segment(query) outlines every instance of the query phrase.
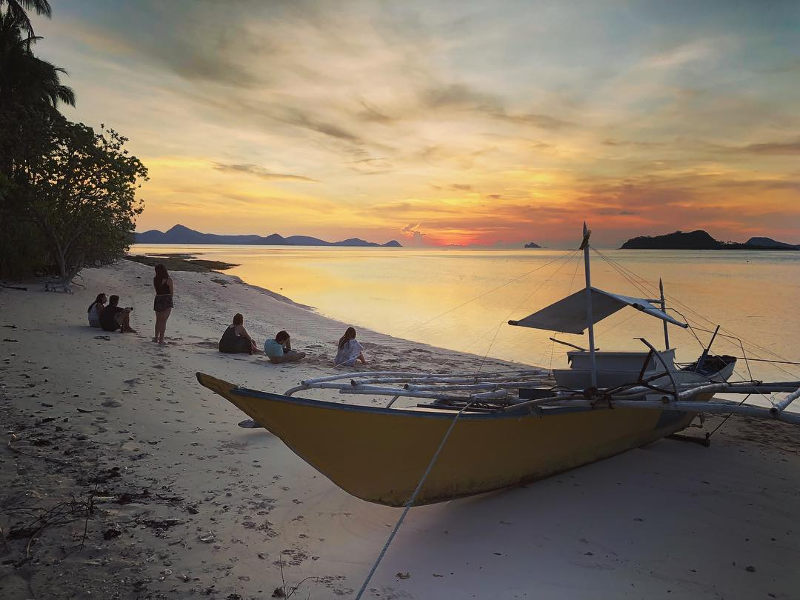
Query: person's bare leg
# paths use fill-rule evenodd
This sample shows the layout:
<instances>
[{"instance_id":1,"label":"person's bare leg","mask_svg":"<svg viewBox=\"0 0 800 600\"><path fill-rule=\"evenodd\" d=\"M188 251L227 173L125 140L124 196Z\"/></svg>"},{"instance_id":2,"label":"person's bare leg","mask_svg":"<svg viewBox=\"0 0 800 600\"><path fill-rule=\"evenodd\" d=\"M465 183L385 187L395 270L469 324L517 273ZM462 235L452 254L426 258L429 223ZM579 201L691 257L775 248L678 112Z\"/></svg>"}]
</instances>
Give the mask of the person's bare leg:
<instances>
[{"instance_id":1,"label":"person's bare leg","mask_svg":"<svg viewBox=\"0 0 800 600\"><path fill-rule=\"evenodd\" d=\"M132 333L136 333L136 331L130 327L129 321L130 317L130 310L126 310L121 313L118 313L122 316L121 320L122 330L123 333L128 332Z\"/></svg>"},{"instance_id":2,"label":"person's bare leg","mask_svg":"<svg viewBox=\"0 0 800 600\"><path fill-rule=\"evenodd\" d=\"M270 362L277 364L281 363L292 362L298 361L305 357L305 353L295 351L291 351L279 357L269 357Z\"/></svg>"},{"instance_id":3,"label":"person's bare leg","mask_svg":"<svg viewBox=\"0 0 800 600\"><path fill-rule=\"evenodd\" d=\"M165 335L167 321L171 313L171 308L168 308L160 313L161 317L160 328L160 335L158 343L163 344L165 343L164 339Z\"/></svg>"},{"instance_id":4,"label":"person's bare leg","mask_svg":"<svg viewBox=\"0 0 800 600\"><path fill-rule=\"evenodd\" d=\"M154 333L153 342L158 342L159 338L160 325L161 317L162 312L155 312L155 318Z\"/></svg>"}]
</instances>

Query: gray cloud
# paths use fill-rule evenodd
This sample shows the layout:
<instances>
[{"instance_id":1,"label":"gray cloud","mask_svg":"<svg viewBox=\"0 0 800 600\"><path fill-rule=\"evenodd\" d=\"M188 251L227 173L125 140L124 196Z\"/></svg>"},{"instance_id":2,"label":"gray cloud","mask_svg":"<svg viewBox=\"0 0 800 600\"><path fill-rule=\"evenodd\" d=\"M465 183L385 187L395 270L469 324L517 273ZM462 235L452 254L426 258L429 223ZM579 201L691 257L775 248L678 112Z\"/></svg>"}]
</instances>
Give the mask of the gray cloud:
<instances>
[{"instance_id":1,"label":"gray cloud","mask_svg":"<svg viewBox=\"0 0 800 600\"><path fill-rule=\"evenodd\" d=\"M528 113L509 113L505 107L502 100L499 96L477 91L463 84L457 84L451 83L425 89L420 95L421 104L432 109L444 109L470 111L480 113L492 119L511 122L520 125L532 126L538 128L552 130L573 126L574 124L558 118L544 114Z\"/></svg>"},{"instance_id":2,"label":"gray cloud","mask_svg":"<svg viewBox=\"0 0 800 600\"><path fill-rule=\"evenodd\" d=\"M295 119L288 120L287 122L322 134L356 144L360 144L364 141L358 136L337 125L317 120L307 115L303 114L298 111Z\"/></svg>"},{"instance_id":3,"label":"gray cloud","mask_svg":"<svg viewBox=\"0 0 800 600\"><path fill-rule=\"evenodd\" d=\"M597 214L607 216L632 216L639 215L641 212L626 209L614 208L602 208L596 211Z\"/></svg>"},{"instance_id":4,"label":"gray cloud","mask_svg":"<svg viewBox=\"0 0 800 600\"><path fill-rule=\"evenodd\" d=\"M433 184L430 186L432 189L439 190L466 192L473 191L473 186L469 184L462 184L455 183L444 186Z\"/></svg>"},{"instance_id":5,"label":"gray cloud","mask_svg":"<svg viewBox=\"0 0 800 600\"><path fill-rule=\"evenodd\" d=\"M420 97L423 106L435 109L443 108L454 109L480 109L494 111L499 108L498 99L490 94L475 91L463 84L445 84L435 87L431 87L421 92Z\"/></svg>"},{"instance_id":6,"label":"gray cloud","mask_svg":"<svg viewBox=\"0 0 800 600\"><path fill-rule=\"evenodd\" d=\"M548 130L556 130L576 126L572 122L542 114L527 113L513 114L508 114L503 111L495 111L490 114L496 119L509 121L517 124L526 125Z\"/></svg>"},{"instance_id":7,"label":"gray cloud","mask_svg":"<svg viewBox=\"0 0 800 600\"><path fill-rule=\"evenodd\" d=\"M214 163L214 168L219 171L228 172L242 173L255 176L263 179L272 180L294 181L315 182L319 181L308 177L297 175L278 173L273 172L254 164L226 164L218 163Z\"/></svg>"},{"instance_id":8,"label":"gray cloud","mask_svg":"<svg viewBox=\"0 0 800 600\"><path fill-rule=\"evenodd\" d=\"M665 144L661 142L647 142L624 140L609 139L602 140L602 145L613 147L630 147L648 149L659 147L663 147Z\"/></svg>"},{"instance_id":9,"label":"gray cloud","mask_svg":"<svg viewBox=\"0 0 800 600\"><path fill-rule=\"evenodd\" d=\"M359 104L365 109L355 114L361 120L369 122L373 122L383 124L390 124L396 121L396 119L381 112L362 99Z\"/></svg>"},{"instance_id":10,"label":"gray cloud","mask_svg":"<svg viewBox=\"0 0 800 600\"><path fill-rule=\"evenodd\" d=\"M739 148L739 152L762 155L793 155L800 154L800 140L792 142L771 142L752 144Z\"/></svg>"},{"instance_id":11,"label":"gray cloud","mask_svg":"<svg viewBox=\"0 0 800 600\"><path fill-rule=\"evenodd\" d=\"M352 161L351 166L352 170L364 175L377 175L389 173L393 170L391 162L381 157L369 157Z\"/></svg>"}]
</instances>

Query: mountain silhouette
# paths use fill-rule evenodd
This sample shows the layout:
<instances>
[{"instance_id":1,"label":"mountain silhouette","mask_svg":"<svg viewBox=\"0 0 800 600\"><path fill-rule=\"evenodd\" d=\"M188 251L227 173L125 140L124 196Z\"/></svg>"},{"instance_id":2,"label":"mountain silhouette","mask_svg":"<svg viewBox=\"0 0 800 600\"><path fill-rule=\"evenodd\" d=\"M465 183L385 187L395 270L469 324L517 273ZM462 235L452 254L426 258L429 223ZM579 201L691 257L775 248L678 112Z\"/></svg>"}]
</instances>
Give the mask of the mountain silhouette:
<instances>
[{"instance_id":1,"label":"mountain silhouette","mask_svg":"<svg viewBox=\"0 0 800 600\"><path fill-rule=\"evenodd\" d=\"M752 237L746 243L732 242L722 242L715 239L707 232L703 230L697 230L690 232L677 231L673 233L657 236L640 236L627 240L620 249L675 249L708 250L732 249L737 250L800 250L800 245L794 245L776 241L766 237Z\"/></svg>"},{"instance_id":2,"label":"mountain silhouette","mask_svg":"<svg viewBox=\"0 0 800 600\"><path fill-rule=\"evenodd\" d=\"M400 243L394 240L384 244L380 244L355 238L334 242L330 242L313 237L298 235L284 237L276 233L266 236L262 236L254 234L244 235L231 235L204 233L193 230L185 226L177 224L165 232L150 230L140 233L135 233L135 243L148 244L203 244L212 245L216 244L235 245L281 245L304 246L335 246L358 247L403 247Z\"/></svg>"}]
</instances>

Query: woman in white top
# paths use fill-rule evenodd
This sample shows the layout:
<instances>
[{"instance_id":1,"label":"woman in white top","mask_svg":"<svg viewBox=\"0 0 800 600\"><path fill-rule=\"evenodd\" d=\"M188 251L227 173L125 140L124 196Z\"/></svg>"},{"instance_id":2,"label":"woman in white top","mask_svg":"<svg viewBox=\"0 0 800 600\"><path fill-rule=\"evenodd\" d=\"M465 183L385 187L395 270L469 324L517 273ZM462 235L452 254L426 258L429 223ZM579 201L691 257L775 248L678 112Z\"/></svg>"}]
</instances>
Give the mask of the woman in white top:
<instances>
[{"instance_id":1,"label":"woman in white top","mask_svg":"<svg viewBox=\"0 0 800 600\"><path fill-rule=\"evenodd\" d=\"M94 302L88 307L87 312L88 319L90 327L101 327L99 317L100 313L103 309L107 300L105 293L99 293Z\"/></svg>"},{"instance_id":2,"label":"woman in white top","mask_svg":"<svg viewBox=\"0 0 800 600\"><path fill-rule=\"evenodd\" d=\"M356 359L365 364L366 362L361 344L356 339L356 330L352 327L348 327L345 333L340 339L338 345L338 350L334 362L334 366L355 366Z\"/></svg>"}]
</instances>

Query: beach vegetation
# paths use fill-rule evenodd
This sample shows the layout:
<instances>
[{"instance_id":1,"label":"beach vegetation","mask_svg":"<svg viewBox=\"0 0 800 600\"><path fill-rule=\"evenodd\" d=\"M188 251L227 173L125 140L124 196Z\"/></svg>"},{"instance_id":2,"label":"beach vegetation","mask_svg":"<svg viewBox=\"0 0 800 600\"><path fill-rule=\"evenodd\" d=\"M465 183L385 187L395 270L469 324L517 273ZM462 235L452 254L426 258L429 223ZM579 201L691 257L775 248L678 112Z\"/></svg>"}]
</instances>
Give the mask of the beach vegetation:
<instances>
[{"instance_id":1,"label":"beach vegetation","mask_svg":"<svg viewBox=\"0 0 800 600\"><path fill-rule=\"evenodd\" d=\"M42 151L25 165L26 182L22 189L22 209L26 218L38 228L48 254L62 280L68 281L84 266L111 262L122 256L132 242L136 217L143 211L143 201L136 197L136 191L147 176L147 168L124 148L127 139L114 130L101 127L100 133L83 124L70 122L62 117L51 119L39 144Z\"/></svg>"},{"instance_id":2,"label":"beach vegetation","mask_svg":"<svg viewBox=\"0 0 800 600\"><path fill-rule=\"evenodd\" d=\"M36 57L32 47L39 38L34 36L26 8L50 17L50 6L45 0L0 0L0 231L0 277L19 278L39 273L56 273L67 282L84 266L109 262L121 257L132 242L136 216L142 212L143 202L135 196L136 189L148 176L144 165L124 148L127 139L112 129L102 126L99 133L87 125L69 122L58 110L60 104L75 105L75 93L61 82L64 70Z\"/></svg>"}]
</instances>

